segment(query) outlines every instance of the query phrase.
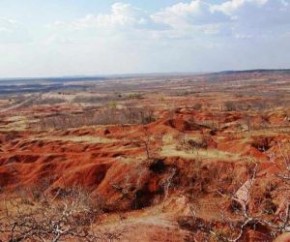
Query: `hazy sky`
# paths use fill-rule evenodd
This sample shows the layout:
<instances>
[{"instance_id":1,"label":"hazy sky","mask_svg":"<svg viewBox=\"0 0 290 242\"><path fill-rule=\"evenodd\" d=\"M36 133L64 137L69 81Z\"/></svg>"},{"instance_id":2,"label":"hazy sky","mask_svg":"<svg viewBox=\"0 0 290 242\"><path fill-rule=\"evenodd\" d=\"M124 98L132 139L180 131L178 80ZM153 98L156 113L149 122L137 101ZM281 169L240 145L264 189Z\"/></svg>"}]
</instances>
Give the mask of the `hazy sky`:
<instances>
[{"instance_id":1,"label":"hazy sky","mask_svg":"<svg viewBox=\"0 0 290 242\"><path fill-rule=\"evenodd\" d=\"M189 72L212 71L235 69L273 68L290 68L290 0L195 0L191 1L163 0L117 1L103 0L0 0L0 77L84 75L96 75L130 73L175 72Z\"/></svg>"}]
</instances>

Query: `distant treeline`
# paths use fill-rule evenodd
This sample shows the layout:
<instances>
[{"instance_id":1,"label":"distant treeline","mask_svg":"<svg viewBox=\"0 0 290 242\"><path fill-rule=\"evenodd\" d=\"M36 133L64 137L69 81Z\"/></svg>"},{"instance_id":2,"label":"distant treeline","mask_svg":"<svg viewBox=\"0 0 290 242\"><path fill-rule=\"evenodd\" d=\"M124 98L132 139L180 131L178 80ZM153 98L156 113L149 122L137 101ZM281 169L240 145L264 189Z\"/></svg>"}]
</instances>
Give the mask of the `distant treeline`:
<instances>
[{"instance_id":1,"label":"distant treeline","mask_svg":"<svg viewBox=\"0 0 290 242\"><path fill-rule=\"evenodd\" d=\"M290 69L255 69L251 70L231 70L218 72L212 73L210 74L224 74L222 75L231 74L245 74L250 73L248 74L257 73L262 73L260 74L267 73L281 73L290 74Z\"/></svg>"}]
</instances>

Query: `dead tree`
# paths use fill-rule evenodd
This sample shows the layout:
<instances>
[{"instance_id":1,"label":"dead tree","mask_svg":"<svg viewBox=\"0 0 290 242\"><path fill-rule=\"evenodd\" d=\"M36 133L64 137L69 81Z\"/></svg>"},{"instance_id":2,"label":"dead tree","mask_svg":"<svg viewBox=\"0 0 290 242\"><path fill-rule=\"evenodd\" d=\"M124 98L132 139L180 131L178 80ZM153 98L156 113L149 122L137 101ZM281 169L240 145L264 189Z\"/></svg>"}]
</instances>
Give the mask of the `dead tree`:
<instances>
[{"instance_id":1,"label":"dead tree","mask_svg":"<svg viewBox=\"0 0 290 242\"><path fill-rule=\"evenodd\" d=\"M96 222L97 217L101 211L98 206L95 206L88 194L79 190L75 190L67 197L56 201L46 196L41 202L37 202L33 199L27 198L23 199L17 196L7 197L1 205L0 216L0 238L10 242L33 241L51 241L55 242L67 240L78 239L78 241L95 241L103 236L95 233L94 232L93 226Z\"/></svg>"}]
</instances>

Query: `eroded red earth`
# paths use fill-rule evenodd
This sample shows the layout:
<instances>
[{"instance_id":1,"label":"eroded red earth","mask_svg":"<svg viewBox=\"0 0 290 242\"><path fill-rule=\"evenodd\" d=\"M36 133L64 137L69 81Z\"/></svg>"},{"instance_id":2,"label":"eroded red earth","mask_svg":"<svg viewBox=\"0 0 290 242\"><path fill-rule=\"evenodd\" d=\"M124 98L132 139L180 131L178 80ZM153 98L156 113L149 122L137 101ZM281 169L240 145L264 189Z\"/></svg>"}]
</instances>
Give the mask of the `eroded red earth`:
<instances>
[{"instance_id":1,"label":"eroded red earth","mask_svg":"<svg viewBox=\"0 0 290 242\"><path fill-rule=\"evenodd\" d=\"M142 93L142 98L132 96L96 105L81 105L69 102L51 105L35 104L31 106L11 109L1 113L0 130L0 180L1 196L5 197L24 188L41 190L44 194L61 199L75 188L80 188L88 192L103 212L93 226L100 233L120 233L120 241L223 241L220 239L238 237L240 224L234 232L229 231L231 223L238 223L237 213L242 211L243 205L247 206L247 211L254 217L260 215L274 223L289 205L288 179L282 179L288 176L290 143L290 102L289 75L271 74L271 78L276 77L275 82L268 83L268 75L258 73L253 78L254 74L218 77L217 83L210 83L200 77L193 81L177 80L168 83L160 82L168 90L164 90L153 82L150 93L143 91L142 85L135 87L134 92ZM247 223L238 241L272 241L286 230L271 234L271 229L265 223ZM265 87L263 93L259 93L261 84ZM249 181L253 181L249 187L243 186ZM289 241L284 233L285 238L277 241ZM126 91L121 90L122 96L126 95ZM133 122L134 117L141 120ZM107 122L98 123L99 119ZM128 112L129 116L123 117Z\"/></svg>"}]
</instances>

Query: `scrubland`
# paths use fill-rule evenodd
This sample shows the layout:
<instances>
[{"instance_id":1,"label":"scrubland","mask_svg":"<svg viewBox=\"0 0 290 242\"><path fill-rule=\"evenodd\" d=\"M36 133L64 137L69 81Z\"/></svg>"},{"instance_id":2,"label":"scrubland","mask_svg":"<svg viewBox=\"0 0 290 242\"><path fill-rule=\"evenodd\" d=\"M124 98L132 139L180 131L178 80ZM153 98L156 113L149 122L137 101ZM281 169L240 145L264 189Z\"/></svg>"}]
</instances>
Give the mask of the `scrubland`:
<instances>
[{"instance_id":1,"label":"scrubland","mask_svg":"<svg viewBox=\"0 0 290 242\"><path fill-rule=\"evenodd\" d=\"M85 84L86 89L68 89L43 93L10 94L0 97L0 241L191 241L290 241L290 221L290 73L285 71L235 72L192 76L140 77Z\"/></svg>"}]
</instances>

